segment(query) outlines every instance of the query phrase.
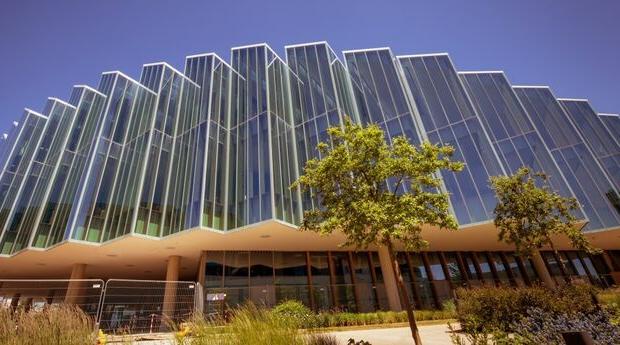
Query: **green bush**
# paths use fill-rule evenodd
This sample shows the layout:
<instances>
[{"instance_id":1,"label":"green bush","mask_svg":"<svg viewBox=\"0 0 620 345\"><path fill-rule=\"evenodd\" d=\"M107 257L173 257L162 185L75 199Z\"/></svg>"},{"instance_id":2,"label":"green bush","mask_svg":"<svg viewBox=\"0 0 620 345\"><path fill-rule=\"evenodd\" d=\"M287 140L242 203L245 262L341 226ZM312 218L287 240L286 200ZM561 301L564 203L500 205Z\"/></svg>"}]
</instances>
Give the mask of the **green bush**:
<instances>
[{"instance_id":1,"label":"green bush","mask_svg":"<svg viewBox=\"0 0 620 345\"><path fill-rule=\"evenodd\" d=\"M458 302L457 307L458 318L463 329L467 331L482 328L491 331L497 330L506 331L511 331L511 326L517 321L526 316L529 310L534 308L559 314L573 312L589 313L598 309L594 299L594 288L588 285L568 286L552 290L541 287L503 288L488 287L472 289L457 289Z\"/></svg>"},{"instance_id":2,"label":"green bush","mask_svg":"<svg viewBox=\"0 0 620 345\"><path fill-rule=\"evenodd\" d=\"M294 323L298 328L308 328L313 327L316 323L316 316L311 309L299 301L295 300L287 300L282 302L273 308L271 312L274 316L282 318Z\"/></svg>"}]
</instances>

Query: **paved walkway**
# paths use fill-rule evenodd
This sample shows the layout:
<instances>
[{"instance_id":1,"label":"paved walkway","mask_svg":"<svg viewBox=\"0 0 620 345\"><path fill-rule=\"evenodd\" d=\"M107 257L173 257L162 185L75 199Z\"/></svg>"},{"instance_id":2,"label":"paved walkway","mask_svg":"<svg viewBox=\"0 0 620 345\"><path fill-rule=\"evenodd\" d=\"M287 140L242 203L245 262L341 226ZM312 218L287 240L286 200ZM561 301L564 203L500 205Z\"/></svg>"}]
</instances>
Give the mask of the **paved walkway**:
<instances>
[{"instance_id":1,"label":"paved walkway","mask_svg":"<svg viewBox=\"0 0 620 345\"><path fill-rule=\"evenodd\" d=\"M363 340L367 341L374 345L410 345L414 344L408 327L400 327L396 328L383 328L363 330L353 330L329 332L338 339L340 345L346 345L348 340L353 337L356 341ZM448 327L443 325L434 325L420 326L421 337L424 345L451 345ZM145 345L173 345L174 341L162 339L158 340L134 342L134 344Z\"/></svg>"},{"instance_id":2,"label":"paved walkway","mask_svg":"<svg viewBox=\"0 0 620 345\"><path fill-rule=\"evenodd\" d=\"M341 344L346 344L351 337L357 341L362 340L368 341L373 345L409 345L414 344L411 335L409 327L401 327L399 328L388 328L364 330L352 330L333 332L329 333L335 336L339 340ZM452 345L447 325L430 325L428 326L420 326L420 333L424 345Z\"/></svg>"}]
</instances>

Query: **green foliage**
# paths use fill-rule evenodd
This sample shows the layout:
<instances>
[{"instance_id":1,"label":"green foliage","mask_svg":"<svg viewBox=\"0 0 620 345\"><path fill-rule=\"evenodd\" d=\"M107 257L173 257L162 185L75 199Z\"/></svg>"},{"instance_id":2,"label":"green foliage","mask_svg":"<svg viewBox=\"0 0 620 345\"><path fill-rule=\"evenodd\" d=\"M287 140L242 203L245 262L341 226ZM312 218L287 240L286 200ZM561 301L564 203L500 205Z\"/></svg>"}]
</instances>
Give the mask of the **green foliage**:
<instances>
[{"instance_id":1,"label":"green foliage","mask_svg":"<svg viewBox=\"0 0 620 345\"><path fill-rule=\"evenodd\" d=\"M463 329L469 332L478 331L485 333L496 331L503 331L507 332L514 331L513 327L515 322L528 315L528 310L535 308L545 311L560 314L574 312L590 313L596 310L597 306L593 298L595 290L589 285L583 285L575 286L570 285L554 290L546 289L542 287L502 288L490 287L470 289L457 289L458 298L457 307L458 318Z\"/></svg>"},{"instance_id":2,"label":"green foliage","mask_svg":"<svg viewBox=\"0 0 620 345\"><path fill-rule=\"evenodd\" d=\"M602 304L603 308L610 314L611 318L611 322L616 325L620 325L620 288L604 290L598 293L597 296L598 301Z\"/></svg>"},{"instance_id":3,"label":"green foliage","mask_svg":"<svg viewBox=\"0 0 620 345\"><path fill-rule=\"evenodd\" d=\"M335 313L321 313L317 314L307 323L308 327L319 328L358 326L403 323L408 321L406 311L399 312L389 311L378 311L367 313L349 313L345 312ZM456 318L456 312L449 310L416 310L416 318L418 321L437 320L444 320Z\"/></svg>"},{"instance_id":4,"label":"green foliage","mask_svg":"<svg viewBox=\"0 0 620 345\"><path fill-rule=\"evenodd\" d=\"M279 345L302 344L306 343L304 336L299 332L295 323L275 315L264 309L249 304L233 311L232 318L228 323L221 320L210 321L199 315L195 316L189 323L191 338L185 340L183 344L200 345L259 345L268 344Z\"/></svg>"},{"instance_id":5,"label":"green foliage","mask_svg":"<svg viewBox=\"0 0 620 345\"><path fill-rule=\"evenodd\" d=\"M451 342L455 345L524 345L526 344L519 339L514 337L503 331L499 330L482 330L481 327L476 327L466 332L462 332L454 327L451 323L448 323L448 327L450 331L450 336Z\"/></svg>"},{"instance_id":6,"label":"green foliage","mask_svg":"<svg viewBox=\"0 0 620 345\"><path fill-rule=\"evenodd\" d=\"M550 238L555 235L564 235L568 237L574 248L591 252L596 252L576 225L577 220L573 213L578 209L577 199L560 196L549 187L547 176L543 173L531 173L528 168L522 167L513 176L496 176L491 178L491 184L499 201L495 208L495 225L499 231L499 239L515 246L516 250L520 255L531 256L533 252L546 245L554 246Z\"/></svg>"},{"instance_id":7,"label":"green foliage","mask_svg":"<svg viewBox=\"0 0 620 345\"><path fill-rule=\"evenodd\" d=\"M449 212L447 193L436 193L441 184L436 173L442 169L460 171L464 164L450 160L453 150L451 146L437 146L427 142L415 147L404 137L393 138L391 146L386 143L384 133L378 125L359 126L346 119L344 128L334 127L327 129L332 143L321 143L317 146L322 158L308 160L303 175L293 184L293 188L299 186L320 200L323 207L306 211L301 228L323 234L340 231L348 237L345 245L353 245L361 249L373 244L385 244L389 241L398 240L409 249L419 249L427 245L420 235L422 225L427 224L452 229L457 228L457 222Z\"/></svg>"},{"instance_id":8,"label":"green foliage","mask_svg":"<svg viewBox=\"0 0 620 345\"><path fill-rule=\"evenodd\" d=\"M305 305L299 301L295 300L286 300L274 307L270 312L277 317L284 318L297 325L298 328L307 327L311 327L315 320L315 314Z\"/></svg>"},{"instance_id":9,"label":"green foliage","mask_svg":"<svg viewBox=\"0 0 620 345\"><path fill-rule=\"evenodd\" d=\"M77 307L66 305L54 305L42 310L32 310L27 312L19 309L13 313L9 308L0 307L0 344L7 345L50 345L54 344L73 345L93 345L97 339L93 320Z\"/></svg>"}]
</instances>

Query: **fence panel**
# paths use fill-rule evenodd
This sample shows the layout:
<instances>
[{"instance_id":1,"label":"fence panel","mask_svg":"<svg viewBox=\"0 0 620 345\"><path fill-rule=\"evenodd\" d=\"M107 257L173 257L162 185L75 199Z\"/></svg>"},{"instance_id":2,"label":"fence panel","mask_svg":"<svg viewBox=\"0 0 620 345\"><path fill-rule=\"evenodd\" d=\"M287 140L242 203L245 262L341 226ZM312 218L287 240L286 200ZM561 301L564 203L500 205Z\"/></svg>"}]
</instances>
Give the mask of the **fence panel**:
<instances>
[{"instance_id":1,"label":"fence panel","mask_svg":"<svg viewBox=\"0 0 620 345\"><path fill-rule=\"evenodd\" d=\"M120 334L129 334L163 332L170 331L174 324L179 324L190 317L195 309L197 284L195 282L173 281L124 280L112 279L107 281L99 318L99 327L107 333Z\"/></svg>"},{"instance_id":2,"label":"fence panel","mask_svg":"<svg viewBox=\"0 0 620 345\"><path fill-rule=\"evenodd\" d=\"M0 306L5 307L9 307L14 309L21 308L28 310L40 310L50 305L64 303L73 304L79 307L87 314L95 319L97 318L102 296L104 289L104 281L97 279L73 280L0 280Z\"/></svg>"}]
</instances>

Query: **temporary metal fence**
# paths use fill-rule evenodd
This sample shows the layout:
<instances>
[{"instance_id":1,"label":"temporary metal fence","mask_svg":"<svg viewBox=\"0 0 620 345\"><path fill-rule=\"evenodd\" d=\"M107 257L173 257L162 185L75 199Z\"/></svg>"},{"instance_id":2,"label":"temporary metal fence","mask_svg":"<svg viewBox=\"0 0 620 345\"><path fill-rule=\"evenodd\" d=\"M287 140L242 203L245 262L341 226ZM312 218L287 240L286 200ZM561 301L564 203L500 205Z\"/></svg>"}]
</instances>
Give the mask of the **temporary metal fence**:
<instances>
[{"instance_id":1,"label":"temporary metal fence","mask_svg":"<svg viewBox=\"0 0 620 345\"><path fill-rule=\"evenodd\" d=\"M102 302L101 298L105 287L103 280L95 279L88 279L86 280L0 280L0 306L7 308L29 310L41 310L49 306L62 303L75 305L79 307L87 314L96 319Z\"/></svg>"},{"instance_id":2,"label":"temporary metal fence","mask_svg":"<svg viewBox=\"0 0 620 345\"><path fill-rule=\"evenodd\" d=\"M153 333L170 331L172 327L188 319L194 311L199 311L210 317L227 317L230 309L250 301L259 306L272 307L285 300L298 300L317 311L333 310L357 312L367 312L389 309L385 287L381 284L364 283L331 285L265 285L245 287L230 287L224 288L204 287L197 283L189 281L167 281L111 279L106 282L98 279L86 279L84 280L0 280L0 308L9 308L13 310L39 311L56 304L69 304L76 305L95 320L98 327L106 333L123 334ZM447 281L425 281L407 285L411 302L419 309L431 308L450 298ZM557 279L558 284L567 284L566 280ZM598 281L605 282L605 277L600 276ZM579 283L573 278L572 284ZM582 276L583 283L588 283Z\"/></svg>"},{"instance_id":3,"label":"temporary metal fence","mask_svg":"<svg viewBox=\"0 0 620 345\"><path fill-rule=\"evenodd\" d=\"M196 287L196 282L180 281L121 280L112 279L107 281L98 319L100 328L107 333L125 334L146 333L169 331L172 327L189 318L195 309Z\"/></svg>"}]
</instances>

